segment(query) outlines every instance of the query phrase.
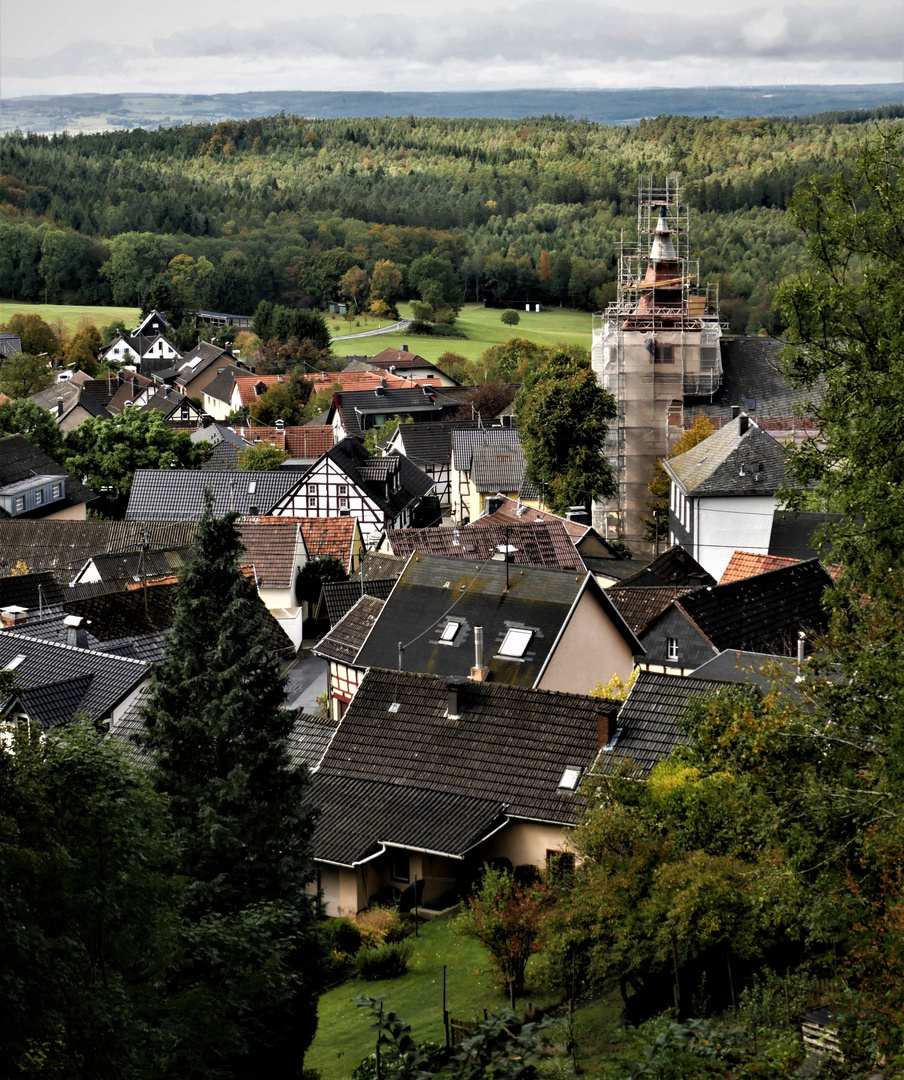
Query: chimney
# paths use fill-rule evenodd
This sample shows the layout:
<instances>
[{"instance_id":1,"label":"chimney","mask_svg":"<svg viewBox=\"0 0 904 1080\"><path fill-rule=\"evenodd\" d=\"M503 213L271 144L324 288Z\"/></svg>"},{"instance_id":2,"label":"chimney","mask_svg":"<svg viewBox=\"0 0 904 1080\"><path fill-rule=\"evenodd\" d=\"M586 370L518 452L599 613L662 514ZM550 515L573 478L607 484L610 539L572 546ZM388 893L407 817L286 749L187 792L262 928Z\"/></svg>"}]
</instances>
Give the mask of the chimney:
<instances>
[{"instance_id":1,"label":"chimney","mask_svg":"<svg viewBox=\"0 0 904 1080\"><path fill-rule=\"evenodd\" d=\"M608 745L610 739L611 723L611 718L609 714L597 713L597 752L601 751L604 746Z\"/></svg>"},{"instance_id":2,"label":"chimney","mask_svg":"<svg viewBox=\"0 0 904 1080\"><path fill-rule=\"evenodd\" d=\"M468 679L460 676L450 676L445 679L445 685L447 693L447 718L456 720L461 717L463 710L463 688L468 684Z\"/></svg>"},{"instance_id":3,"label":"chimney","mask_svg":"<svg viewBox=\"0 0 904 1080\"><path fill-rule=\"evenodd\" d=\"M731 420L737 419L740 413L741 409L740 405L731 405Z\"/></svg>"},{"instance_id":4,"label":"chimney","mask_svg":"<svg viewBox=\"0 0 904 1080\"><path fill-rule=\"evenodd\" d=\"M62 416L64 407L64 399L61 397L57 397L57 417Z\"/></svg>"},{"instance_id":5,"label":"chimney","mask_svg":"<svg viewBox=\"0 0 904 1080\"><path fill-rule=\"evenodd\" d=\"M138 383L136 378L132 378L131 383L131 391L133 400L137 396L138 390Z\"/></svg>"},{"instance_id":6,"label":"chimney","mask_svg":"<svg viewBox=\"0 0 904 1080\"><path fill-rule=\"evenodd\" d=\"M475 665L471 670L470 677L473 682L485 682L489 673L488 667L485 667L483 661L483 626L475 626L474 631L475 659Z\"/></svg>"},{"instance_id":7,"label":"chimney","mask_svg":"<svg viewBox=\"0 0 904 1080\"><path fill-rule=\"evenodd\" d=\"M10 606L0 610L0 622L5 627L25 624L27 621L27 609L16 606Z\"/></svg>"},{"instance_id":8,"label":"chimney","mask_svg":"<svg viewBox=\"0 0 904 1080\"><path fill-rule=\"evenodd\" d=\"M739 434L742 435L746 434L749 428L749 418L745 412L739 415Z\"/></svg>"},{"instance_id":9,"label":"chimney","mask_svg":"<svg viewBox=\"0 0 904 1080\"><path fill-rule=\"evenodd\" d=\"M66 615L63 620L64 624L67 628L67 645L82 648L88 648L87 630L84 625L85 621L84 617L73 615Z\"/></svg>"},{"instance_id":10,"label":"chimney","mask_svg":"<svg viewBox=\"0 0 904 1080\"><path fill-rule=\"evenodd\" d=\"M402 344L401 348L401 352L407 353L409 352L409 348L407 344Z\"/></svg>"}]
</instances>

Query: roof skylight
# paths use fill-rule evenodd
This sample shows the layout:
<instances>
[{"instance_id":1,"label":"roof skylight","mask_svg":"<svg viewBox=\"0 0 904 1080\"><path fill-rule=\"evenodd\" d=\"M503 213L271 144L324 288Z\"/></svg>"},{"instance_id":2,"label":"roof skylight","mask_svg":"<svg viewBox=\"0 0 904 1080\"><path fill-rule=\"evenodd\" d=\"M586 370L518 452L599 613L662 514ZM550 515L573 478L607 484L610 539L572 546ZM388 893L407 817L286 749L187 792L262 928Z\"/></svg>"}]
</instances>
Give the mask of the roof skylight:
<instances>
[{"instance_id":1,"label":"roof skylight","mask_svg":"<svg viewBox=\"0 0 904 1080\"><path fill-rule=\"evenodd\" d=\"M563 773L558 785L559 789L575 790L582 773L581 768L569 766L564 769Z\"/></svg>"},{"instance_id":2,"label":"roof skylight","mask_svg":"<svg viewBox=\"0 0 904 1080\"><path fill-rule=\"evenodd\" d=\"M443 629L440 638L440 642L446 644L450 644L453 642L461 624L450 620Z\"/></svg>"},{"instance_id":3,"label":"roof skylight","mask_svg":"<svg viewBox=\"0 0 904 1080\"><path fill-rule=\"evenodd\" d=\"M534 631L518 628L509 628L499 649L499 655L519 659L523 657L532 638Z\"/></svg>"}]
</instances>

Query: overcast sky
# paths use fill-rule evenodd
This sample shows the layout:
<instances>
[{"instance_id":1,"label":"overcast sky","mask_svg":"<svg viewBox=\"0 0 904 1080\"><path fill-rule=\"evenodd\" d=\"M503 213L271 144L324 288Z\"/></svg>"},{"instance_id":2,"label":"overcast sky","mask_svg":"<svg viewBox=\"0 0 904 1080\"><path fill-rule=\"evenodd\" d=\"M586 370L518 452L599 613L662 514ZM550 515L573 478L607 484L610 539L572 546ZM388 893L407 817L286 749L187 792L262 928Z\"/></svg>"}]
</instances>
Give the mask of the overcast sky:
<instances>
[{"instance_id":1,"label":"overcast sky","mask_svg":"<svg viewBox=\"0 0 904 1080\"><path fill-rule=\"evenodd\" d=\"M4 0L0 8L0 95L7 98L36 94L90 92L237 92L255 90L482 90L541 87L581 88L895 82L904 79L904 4L899 0L868 0L858 5L831 0L815 4L789 4L774 0L688 0L681 6L654 0L649 6L605 0L480 0L349 0L339 5L285 0L165 0L143 5L102 0Z\"/></svg>"}]
</instances>

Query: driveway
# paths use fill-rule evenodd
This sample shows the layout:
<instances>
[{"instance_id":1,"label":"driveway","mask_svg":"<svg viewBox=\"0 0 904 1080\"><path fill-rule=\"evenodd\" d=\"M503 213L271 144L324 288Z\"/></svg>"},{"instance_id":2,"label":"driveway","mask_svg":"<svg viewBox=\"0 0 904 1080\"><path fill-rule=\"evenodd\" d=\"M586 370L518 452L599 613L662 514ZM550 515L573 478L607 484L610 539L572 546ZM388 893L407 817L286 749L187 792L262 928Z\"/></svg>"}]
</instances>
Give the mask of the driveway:
<instances>
[{"instance_id":1,"label":"driveway","mask_svg":"<svg viewBox=\"0 0 904 1080\"><path fill-rule=\"evenodd\" d=\"M315 698L328 690L328 662L324 659L310 654L294 662L287 674L286 708L301 709L308 713L317 714L320 710Z\"/></svg>"}]
</instances>

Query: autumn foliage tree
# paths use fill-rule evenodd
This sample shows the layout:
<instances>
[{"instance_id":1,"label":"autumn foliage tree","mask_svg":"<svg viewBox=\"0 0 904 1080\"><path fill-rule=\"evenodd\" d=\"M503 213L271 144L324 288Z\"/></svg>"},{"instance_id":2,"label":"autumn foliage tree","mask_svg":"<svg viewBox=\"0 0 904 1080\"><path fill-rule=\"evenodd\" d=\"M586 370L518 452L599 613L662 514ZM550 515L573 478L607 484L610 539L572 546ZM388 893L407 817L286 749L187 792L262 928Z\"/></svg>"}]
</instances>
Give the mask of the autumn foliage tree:
<instances>
[{"instance_id":1,"label":"autumn foliage tree","mask_svg":"<svg viewBox=\"0 0 904 1080\"><path fill-rule=\"evenodd\" d=\"M667 538L669 533L668 511L669 507L669 479L662 463L664 459L660 459L654 471L653 477L648 485L648 490L655 498L647 504L652 512L652 518L643 518L646 528L646 539L653 541ZM715 432L716 426L701 412L694 420L691 426L683 432L666 458L671 459L685 452Z\"/></svg>"},{"instance_id":2,"label":"autumn foliage tree","mask_svg":"<svg viewBox=\"0 0 904 1080\"><path fill-rule=\"evenodd\" d=\"M544 884L520 885L511 871L486 865L474 893L469 897L467 909L456 920L456 930L463 935L477 939L487 948L492 962L501 977L512 1000L523 993L527 963L542 943L544 918L548 902L548 890Z\"/></svg>"}]
</instances>

